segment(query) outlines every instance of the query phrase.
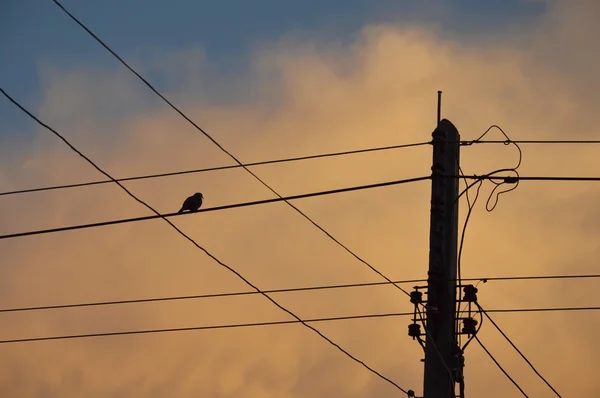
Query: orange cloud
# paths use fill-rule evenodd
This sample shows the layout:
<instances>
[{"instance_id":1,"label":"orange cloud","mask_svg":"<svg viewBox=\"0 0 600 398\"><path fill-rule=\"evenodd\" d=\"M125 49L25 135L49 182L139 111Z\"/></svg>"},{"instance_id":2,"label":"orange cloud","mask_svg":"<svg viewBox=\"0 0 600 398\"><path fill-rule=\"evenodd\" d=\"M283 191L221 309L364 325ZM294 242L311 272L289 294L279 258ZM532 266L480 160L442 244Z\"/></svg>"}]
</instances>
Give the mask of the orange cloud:
<instances>
[{"instance_id":1,"label":"orange cloud","mask_svg":"<svg viewBox=\"0 0 600 398\"><path fill-rule=\"evenodd\" d=\"M261 81L257 99L241 104L211 104L210 98L183 86L172 93L184 110L242 161L250 161L428 140L434 126L436 90L445 90L443 114L457 125L464 139L476 138L491 124L500 124L513 139L598 138L593 116L600 100L586 91L581 82L595 83L593 40L573 28L584 22L590 33L598 28L591 18L576 19L599 11L595 3L553 3L533 35L522 37L518 44L467 44L419 26L367 25L358 40L348 47L322 38L287 38L257 47L250 81L239 81L230 94ZM216 397L387 396L396 391L298 324L267 327L0 345L0 385L6 396ZM0 285L2 307L237 291L248 287L158 220L139 223L0 241L3 258ZM115 177L230 164L231 160L171 110L157 103L128 73L49 69L45 73L46 95L37 113ZM597 202L600 192L594 184L523 182L517 190L501 197L497 210L489 214L482 209L490 188L487 184L467 230L462 267L464 277L595 272L598 251ZM283 203L180 217L174 221L209 251L263 289L375 281L381 279ZM426 278L428 256L429 184L425 182L299 201L298 207L391 279ZM1 339L37 336L291 319L259 295L192 301L2 314ZM598 368L597 314L494 314L499 324L559 391L590 397L599 388L591 370ZM254 168L257 174L284 195L429 174L430 147L418 148ZM138 216L149 213L115 186L99 186L2 198L1 233ZM403 387L422 391L422 349L406 335L409 317L314 324L320 331ZM224 171L131 182L126 186L161 212L176 211L189 193L203 191L207 207L273 196L242 169ZM280 303L304 318L412 310L406 296L388 286L273 295ZM16 189L23 180L34 186L103 178L42 129L21 160L2 172L1 189ZM492 282L479 285L479 301L488 309L599 304L593 284L574 281ZM521 175L594 175L598 159L596 148L525 146ZM514 395L514 388L474 344L466 352L467 391L472 396L501 397ZM549 396L546 388L486 322L480 337L531 396ZM464 172L481 174L496 168L513 166L517 156L511 147L474 145L461 150ZM190 53L162 54L161 69L180 72L192 87L202 86L204 54L195 50Z\"/></svg>"}]
</instances>

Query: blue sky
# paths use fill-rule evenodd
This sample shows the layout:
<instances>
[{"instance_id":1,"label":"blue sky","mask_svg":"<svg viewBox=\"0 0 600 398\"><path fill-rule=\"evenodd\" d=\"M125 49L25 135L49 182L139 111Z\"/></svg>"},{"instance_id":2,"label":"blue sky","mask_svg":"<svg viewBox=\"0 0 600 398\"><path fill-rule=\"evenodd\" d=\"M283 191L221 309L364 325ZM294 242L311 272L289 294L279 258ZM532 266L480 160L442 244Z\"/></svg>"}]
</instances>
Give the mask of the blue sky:
<instances>
[{"instance_id":1,"label":"blue sky","mask_svg":"<svg viewBox=\"0 0 600 398\"><path fill-rule=\"evenodd\" d=\"M255 44L276 39L289 32L302 31L326 35L342 41L349 40L367 23L384 21L391 22L426 22L438 24L447 33L469 38L491 37L506 31L519 22L534 19L545 11L543 3L524 0L484 1L474 0L446 0L442 9L436 1L378 0L325 0L319 1L239 0L211 1L173 0L168 2L156 0L123 0L85 1L65 0L62 4L127 60L154 49L177 50L196 47L204 50L209 60L223 73L233 73L244 68L245 62ZM122 67L50 0L5 0L0 6L0 40L2 51L1 86L26 105L34 107L40 102L39 63L65 68L92 66L110 69ZM23 117L3 99L0 103L3 123L1 131L11 130L21 125ZM167 82L162 75L147 76L160 87Z\"/></svg>"}]
</instances>

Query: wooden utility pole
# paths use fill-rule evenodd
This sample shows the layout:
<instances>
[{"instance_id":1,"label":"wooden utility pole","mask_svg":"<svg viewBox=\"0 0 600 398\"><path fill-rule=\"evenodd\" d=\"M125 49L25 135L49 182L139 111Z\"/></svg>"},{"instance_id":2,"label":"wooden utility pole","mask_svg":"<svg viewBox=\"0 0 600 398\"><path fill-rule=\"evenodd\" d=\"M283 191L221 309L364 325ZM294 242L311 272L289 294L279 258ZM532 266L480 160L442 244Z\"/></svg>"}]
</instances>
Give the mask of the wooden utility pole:
<instances>
[{"instance_id":1,"label":"wooden utility pole","mask_svg":"<svg viewBox=\"0 0 600 398\"><path fill-rule=\"evenodd\" d=\"M457 129L450 121L442 119L433 133L433 152L429 263L426 316L424 393L423 398L453 398L457 371L456 300L457 250L458 234L458 195L459 179L446 176L458 176L460 137Z\"/></svg>"}]
</instances>

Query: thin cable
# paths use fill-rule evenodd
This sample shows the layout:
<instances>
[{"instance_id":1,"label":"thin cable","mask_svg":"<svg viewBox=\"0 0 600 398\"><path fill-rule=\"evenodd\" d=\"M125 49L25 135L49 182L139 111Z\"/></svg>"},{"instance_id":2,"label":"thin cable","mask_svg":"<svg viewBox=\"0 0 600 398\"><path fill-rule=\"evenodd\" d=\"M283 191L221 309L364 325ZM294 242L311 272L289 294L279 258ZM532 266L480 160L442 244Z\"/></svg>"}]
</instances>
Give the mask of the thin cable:
<instances>
[{"instance_id":1,"label":"thin cable","mask_svg":"<svg viewBox=\"0 0 600 398\"><path fill-rule=\"evenodd\" d=\"M528 398L528 396L523 390L516 382L504 369L494 357L483 344L477 336L475 336L475 339L487 354L493 361L496 365L503 373L515 386L521 392L524 397Z\"/></svg>"},{"instance_id":2,"label":"thin cable","mask_svg":"<svg viewBox=\"0 0 600 398\"><path fill-rule=\"evenodd\" d=\"M227 297L232 296L255 295L260 293L254 291L244 291L240 292L233 292L193 295L162 297L107 301L39 306L8 308L0 309L0 313L7 312L14 312L44 310L74 308L81 307L111 305L169 301L197 299ZM471 278L463 279L463 281L477 281L481 282L494 281L531 280L560 279L575 279L600 278L600 274L584 274L580 275L552 275L530 276L502 277L476 278ZM385 280L380 282L371 282L347 284L314 286L282 289L263 290L264 293L281 293L323 290L363 287L371 287L391 284ZM522 309L500 309L492 310L488 309L487 312L514 312L559 311L567 311L600 310L600 307L569 307L565 308L544 308ZM395 284L420 283L426 282L426 279L412 279L410 280L402 280L391 282Z\"/></svg>"},{"instance_id":3,"label":"thin cable","mask_svg":"<svg viewBox=\"0 0 600 398\"><path fill-rule=\"evenodd\" d=\"M485 311L488 313L509 313L532 312L560 312L583 311L595 311L600 310L600 306L588 306L586 307L562 307L540 308L533 308L511 309L489 309Z\"/></svg>"},{"instance_id":4,"label":"thin cable","mask_svg":"<svg viewBox=\"0 0 600 398\"><path fill-rule=\"evenodd\" d=\"M236 270L224 263L199 244L192 238L179 229L178 227L148 204L140 199L132 193L123 185L102 169L66 140L63 136L40 120L8 95L4 90L0 88L3 94L14 104L38 123L50 131L64 142L71 149L82 157L102 174L112 180L130 196L160 217L164 219L172 228L189 241L197 248L202 251L216 262L234 274L252 288L258 292L276 306L316 333L322 338L359 364L405 393L407 392L393 381L370 367L334 342L318 330L303 321L295 314L280 304L253 284Z\"/></svg>"},{"instance_id":5,"label":"thin cable","mask_svg":"<svg viewBox=\"0 0 600 398\"><path fill-rule=\"evenodd\" d=\"M0 308L0 313L19 312L49 310L101 306L133 304L156 302L187 300L242 296L260 294L259 292L253 291L241 291L239 292L231 292L207 294L143 298L93 302L49 305L24 307ZM283 289L263 290L263 292L268 294L326 290L331 290L348 288L381 286L391 284L400 284L420 282L426 282L426 280L416 280L395 281L392 283L386 281L363 283L319 286L304 287ZM568 311L581 311L600 310L600 307L588 306L590 307L561 307L539 308L503 309L488 309L487 313L506 313L529 312ZM468 312L465 310L461 310L460 314Z\"/></svg>"},{"instance_id":6,"label":"thin cable","mask_svg":"<svg viewBox=\"0 0 600 398\"><path fill-rule=\"evenodd\" d=\"M210 140L220 149L263 185L295 210L308 221L356 259L362 263L388 282L392 281L380 271L349 248L318 224L311 218L297 207L284 198L276 191L247 167L242 164L233 154L229 152L222 146L209 134L193 121L176 106L165 97L144 78L130 66L114 51L86 26L73 15L57 0L53 0L55 4L108 51L147 86L152 91L157 95L168 105L195 128ZM410 297L410 294L400 286L394 285L406 295Z\"/></svg>"},{"instance_id":7,"label":"thin cable","mask_svg":"<svg viewBox=\"0 0 600 398\"><path fill-rule=\"evenodd\" d=\"M496 125L491 125L480 137L475 140L475 142L479 142L484 137L493 129L498 129L505 138L504 145L514 145L518 152L518 160L516 165L509 170L515 173L517 177L519 177L518 170L522 163L523 155L522 151L520 147L516 142L512 141L506 133L500 126ZM503 185L508 183L510 181L504 180L497 184L494 180L489 180L496 185L488 197L488 199L486 202L486 210L489 212L493 211L498 203L500 195L505 194L516 189L520 181L517 179L511 188L499 192L494 196L495 191ZM492 197L496 198L495 199L493 206L490 207L489 204ZM496 174L501 170L497 170L487 175Z\"/></svg>"},{"instance_id":8,"label":"thin cable","mask_svg":"<svg viewBox=\"0 0 600 398\"><path fill-rule=\"evenodd\" d=\"M273 160L245 163L244 166L249 167L263 165L267 165L305 160L339 156L379 151L428 145L431 142L422 142L420 143L406 144L390 146L356 150L314 155ZM159 178L164 177L205 172L233 169L242 167L242 165L233 165L221 166L199 169L195 169L172 172L146 175L114 179L120 182ZM55 190L72 188L113 183L112 179L80 183L53 186L0 192L0 196Z\"/></svg>"},{"instance_id":9,"label":"thin cable","mask_svg":"<svg viewBox=\"0 0 600 398\"><path fill-rule=\"evenodd\" d=\"M144 334L161 333L207 330L253 327L305 323L312 323L349 320L357 319L410 316L414 314L410 313L394 313L372 314L348 316L307 319L303 320L293 320L279 321L259 322L235 324L213 325L191 327L160 329L150 329L127 331L82 334L74 335L67 335L51 336L27 338L0 340L0 344L20 343L27 342L56 340L75 339L98 337Z\"/></svg>"},{"instance_id":10,"label":"thin cable","mask_svg":"<svg viewBox=\"0 0 600 398\"><path fill-rule=\"evenodd\" d=\"M254 291L241 291L237 292L233 292L193 295L162 297L122 300L106 301L82 303L51 305L0 309L0 313L61 309L97 306L130 304L156 302L199 299L228 297L237 296L255 295L260 293ZM314 286L282 289L264 290L262 291L267 294L284 293L299 292L323 290L379 286L391 284L386 281L380 282L375 282L335 285ZM412 280L394 281L392 284L403 284L419 282L427 282L423 279L414 279Z\"/></svg>"},{"instance_id":11,"label":"thin cable","mask_svg":"<svg viewBox=\"0 0 600 398\"><path fill-rule=\"evenodd\" d=\"M526 144L600 144L600 140L513 140L475 140L473 141L460 141L460 144L464 146L469 146L473 144L503 144L507 145L507 143Z\"/></svg>"},{"instance_id":12,"label":"thin cable","mask_svg":"<svg viewBox=\"0 0 600 398\"><path fill-rule=\"evenodd\" d=\"M573 279L596 278L600 278L600 274L576 274L574 275L546 275L524 276L514 276L496 277L466 278L462 281L480 281L485 283L488 281L497 281L520 280L532 280L555 279Z\"/></svg>"},{"instance_id":13,"label":"thin cable","mask_svg":"<svg viewBox=\"0 0 600 398\"><path fill-rule=\"evenodd\" d=\"M521 176L517 177L513 176L488 176L466 175L462 176L458 175L446 175L443 177L450 178L465 178L475 180L481 179L488 180L517 181L584 181L592 182L593 181L600 181L600 177L567 176Z\"/></svg>"},{"instance_id":14,"label":"thin cable","mask_svg":"<svg viewBox=\"0 0 600 398\"><path fill-rule=\"evenodd\" d=\"M555 389L536 369L533 365L527 358L518 348L512 341L502 330L486 311L482 308L480 304L476 302L477 307L482 311L485 316L494 326L510 344L525 361L531 368L540 379L543 380L546 385L560 398L562 398L561 396Z\"/></svg>"},{"instance_id":15,"label":"thin cable","mask_svg":"<svg viewBox=\"0 0 600 398\"><path fill-rule=\"evenodd\" d=\"M225 210L229 209L259 205L292 200L328 195L346 192L356 191L381 187L397 185L413 182L428 180L431 176L424 176L415 178L371 184L367 185L350 187L326 191L315 192L290 196L283 198L276 198L212 207L198 210L194 212L174 213L169 213L161 214L155 211L155 215L114 220L85 224L74 225L62 227L31 231L0 235L0 240L5 239L36 235L83 229L141 221L151 220L160 218L165 219L180 216L187 216L199 213ZM387 282L392 283L389 279ZM123 186L117 182L121 187Z\"/></svg>"}]
</instances>

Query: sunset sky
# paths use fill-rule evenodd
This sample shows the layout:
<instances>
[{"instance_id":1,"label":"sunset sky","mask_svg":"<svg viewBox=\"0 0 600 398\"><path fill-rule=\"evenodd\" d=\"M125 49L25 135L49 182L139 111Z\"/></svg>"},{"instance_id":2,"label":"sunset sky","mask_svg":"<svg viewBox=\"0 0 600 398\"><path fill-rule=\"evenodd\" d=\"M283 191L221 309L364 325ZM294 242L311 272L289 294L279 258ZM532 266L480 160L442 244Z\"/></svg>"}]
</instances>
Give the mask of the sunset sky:
<instances>
[{"instance_id":1,"label":"sunset sky","mask_svg":"<svg viewBox=\"0 0 600 398\"><path fill-rule=\"evenodd\" d=\"M596 118L600 104L600 3L594 0L418 1L202 1L112 0L89 2L65 0L61 3L242 163L426 141L435 127L437 89L444 92L443 115L456 125L465 141L479 137L490 125L497 124L514 140L600 140ZM3 397L38 398L99 397L374 398L404 396L400 391L355 362L300 324L14 343L1 341L36 337L293 320L260 294L229 297L33 311L0 312L0 390ZM50 0L7 0L0 3L0 87L115 178L229 165L235 162L153 93ZM49 234L0 240L0 309L246 291L253 290L159 219ZM498 207L489 213L484 205L494 185L487 181L467 226L462 263L463 277L600 274L600 182L522 181L516 190L500 197ZM383 281L378 275L283 202L175 217L171 220L202 247L263 290ZM428 266L430 181L296 200L293 204L364 260L393 280L426 279ZM597 371L600 366L600 311L491 313L495 321L562 396L593 397L600 388ZM0 95L0 192L100 180L106 178L54 136ZM253 172L284 196L429 175L431 168L431 146L425 146L253 167ZM76 188L0 196L0 235L150 215L149 211L112 183ZM403 388L423 391L423 349L406 335L410 317L398 316L313 323L314 328ZM202 191L205 208L275 197L245 170L234 169L125 182L126 187L161 213L177 212L186 196ZM392 285L272 294L273 299L303 319L413 311L408 298ZM600 306L598 278L479 283L479 302L485 309L507 309ZM600 145L524 145L520 176L600 176ZM520 394L475 342L465 352L466 397L512 397ZM530 397L555 396L488 321L478 333L483 343ZM461 167L467 175L514 167L519 155L513 146L483 144L461 147ZM504 137L494 129L487 138L499 140ZM460 209L461 224L468 210L462 201Z\"/></svg>"}]
</instances>

